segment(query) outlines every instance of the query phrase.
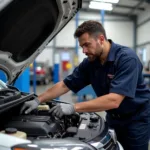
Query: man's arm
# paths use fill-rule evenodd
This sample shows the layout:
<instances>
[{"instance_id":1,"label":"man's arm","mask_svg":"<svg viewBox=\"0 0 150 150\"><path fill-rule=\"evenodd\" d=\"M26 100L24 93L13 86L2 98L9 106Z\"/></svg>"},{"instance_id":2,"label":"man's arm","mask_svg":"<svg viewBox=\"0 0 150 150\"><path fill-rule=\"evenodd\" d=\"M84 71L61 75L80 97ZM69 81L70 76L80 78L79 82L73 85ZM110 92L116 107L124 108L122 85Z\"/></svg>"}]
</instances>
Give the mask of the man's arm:
<instances>
[{"instance_id":1,"label":"man's arm","mask_svg":"<svg viewBox=\"0 0 150 150\"><path fill-rule=\"evenodd\" d=\"M113 93L109 93L109 94L102 96L92 100L86 102L76 103L74 106L75 111L78 112L93 112L104 111L106 110L118 108L125 97L125 96L119 94Z\"/></svg>"},{"instance_id":2,"label":"man's arm","mask_svg":"<svg viewBox=\"0 0 150 150\"><path fill-rule=\"evenodd\" d=\"M63 81L61 81L59 82L52 87L50 88L46 91L40 95L38 97L39 102L40 100L40 103L45 102L49 100L51 100L60 96L68 92L70 89L65 85Z\"/></svg>"},{"instance_id":3,"label":"man's arm","mask_svg":"<svg viewBox=\"0 0 150 150\"><path fill-rule=\"evenodd\" d=\"M125 96L119 94L111 93L109 94L108 94L104 96L102 96L87 102L83 102L74 104L69 103L67 104L60 104L54 107L50 110L50 113L52 113L52 115L56 115L58 117L62 117L64 115L70 115L76 112L94 112L103 111L111 109L118 108L121 103L123 100Z\"/></svg>"},{"instance_id":4,"label":"man's arm","mask_svg":"<svg viewBox=\"0 0 150 150\"><path fill-rule=\"evenodd\" d=\"M22 107L20 111L21 115L25 110L25 114L27 114L31 112L33 110L37 108L40 103L45 102L49 100L51 100L58 97L63 94L67 93L69 90L67 86L65 85L63 81L61 81L59 82L52 87L50 88L46 91L40 95L39 94L38 98L36 98L30 101L26 101Z\"/></svg>"}]
</instances>

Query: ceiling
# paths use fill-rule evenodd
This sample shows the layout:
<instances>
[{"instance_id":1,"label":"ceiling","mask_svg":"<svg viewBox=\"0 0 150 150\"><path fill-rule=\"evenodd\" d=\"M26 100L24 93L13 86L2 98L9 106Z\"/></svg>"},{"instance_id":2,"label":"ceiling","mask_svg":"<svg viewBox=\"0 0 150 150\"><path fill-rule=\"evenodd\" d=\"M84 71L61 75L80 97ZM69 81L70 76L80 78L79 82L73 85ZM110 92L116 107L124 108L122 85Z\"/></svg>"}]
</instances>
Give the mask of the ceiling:
<instances>
[{"instance_id":1,"label":"ceiling","mask_svg":"<svg viewBox=\"0 0 150 150\"><path fill-rule=\"evenodd\" d=\"M120 1L116 4L113 4L113 10L109 12L110 11L105 12L108 14L113 14L117 15L116 14L124 16L133 16L137 15L142 12L146 10L147 7L150 7L150 0L118 0ZM82 6L82 10L85 11L91 11L95 12L100 10L95 10L89 9L89 4L91 0L83 0Z\"/></svg>"}]
</instances>

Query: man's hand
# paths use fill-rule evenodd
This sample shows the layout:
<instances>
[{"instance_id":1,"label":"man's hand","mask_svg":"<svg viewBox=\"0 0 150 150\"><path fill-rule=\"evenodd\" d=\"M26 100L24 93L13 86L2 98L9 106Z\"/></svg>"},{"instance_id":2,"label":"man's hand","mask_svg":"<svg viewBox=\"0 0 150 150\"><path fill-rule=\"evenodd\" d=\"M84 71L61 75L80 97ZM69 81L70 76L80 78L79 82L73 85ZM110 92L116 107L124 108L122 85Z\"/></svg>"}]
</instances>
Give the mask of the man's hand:
<instances>
[{"instance_id":1,"label":"man's hand","mask_svg":"<svg viewBox=\"0 0 150 150\"><path fill-rule=\"evenodd\" d=\"M36 109L40 103L40 101L36 98L33 100L25 102L22 108L21 109L20 113L22 114L23 112L24 110L26 115L27 114L29 114L32 110ZM25 111L25 110L26 110L27 111Z\"/></svg>"},{"instance_id":2,"label":"man's hand","mask_svg":"<svg viewBox=\"0 0 150 150\"><path fill-rule=\"evenodd\" d=\"M50 109L49 113L51 113L52 115L56 115L55 116L60 118L64 115L70 115L75 113L75 109L73 104L57 104L59 105L55 106L51 109Z\"/></svg>"}]
</instances>

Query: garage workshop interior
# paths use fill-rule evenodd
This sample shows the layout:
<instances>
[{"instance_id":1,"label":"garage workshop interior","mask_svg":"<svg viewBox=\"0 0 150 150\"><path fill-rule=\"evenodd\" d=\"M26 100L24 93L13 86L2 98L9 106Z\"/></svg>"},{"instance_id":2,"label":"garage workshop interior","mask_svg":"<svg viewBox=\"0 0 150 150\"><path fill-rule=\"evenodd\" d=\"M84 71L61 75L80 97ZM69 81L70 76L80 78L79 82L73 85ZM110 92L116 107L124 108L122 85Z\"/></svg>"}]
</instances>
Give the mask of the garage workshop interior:
<instances>
[{"instance_id":1,"label":"garage workshop interior","mask_svg":"<svg viewBox=\"0 0 150 150\"><path fill-rule=\"evenodd\" d=\"M150 136L150 32L150 0L0 0L0 121L0 150L150 150L149 142Z\"/></svg>"}]
</instances>

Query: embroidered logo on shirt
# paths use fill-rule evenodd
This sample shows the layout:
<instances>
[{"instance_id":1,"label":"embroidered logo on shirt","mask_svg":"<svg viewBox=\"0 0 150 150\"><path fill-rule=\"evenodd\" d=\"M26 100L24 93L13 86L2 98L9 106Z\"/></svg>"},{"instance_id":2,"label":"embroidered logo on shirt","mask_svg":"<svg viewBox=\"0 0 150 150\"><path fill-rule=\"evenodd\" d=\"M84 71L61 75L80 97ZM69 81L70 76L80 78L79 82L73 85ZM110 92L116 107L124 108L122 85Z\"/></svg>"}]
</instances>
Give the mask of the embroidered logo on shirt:
<instances>
[{"instance_id":1,"label":"embroidered logo on shirt","mask_svg":"<svg viewBox=\"0 0 150 150\"><path fill-rule=\"evenodd\" d=\"M115 78L113 77L115 76L111 74L107 74L107 76L111 79Z\"/></svg>"}]
</instances>

